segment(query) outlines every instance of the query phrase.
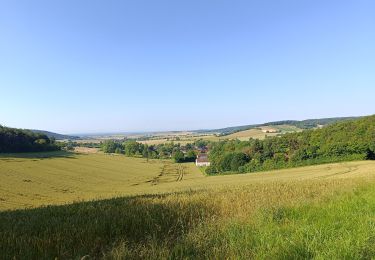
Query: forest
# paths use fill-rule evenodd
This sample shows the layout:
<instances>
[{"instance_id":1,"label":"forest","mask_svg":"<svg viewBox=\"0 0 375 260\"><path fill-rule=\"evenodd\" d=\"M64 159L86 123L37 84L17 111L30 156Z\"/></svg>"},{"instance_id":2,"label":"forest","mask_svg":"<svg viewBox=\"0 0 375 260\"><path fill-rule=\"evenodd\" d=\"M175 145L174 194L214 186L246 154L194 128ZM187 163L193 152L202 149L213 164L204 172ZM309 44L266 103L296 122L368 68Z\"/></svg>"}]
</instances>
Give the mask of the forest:
<instances>
[{"instance_id":1,"label":"forest","mask_svg":"<svg viewBox=\"0 0 375 260\"><path fill-rule=\"evenodd\" d=\"M368 116L360 119L340 122L325 127L321 129L311 129L296 133L292 133L277 137L270 137L263 140L251 139L248 141L228 140L210 143L210 156L211 166L205 171L209 174L254 172L257 171L277 169L331 162L358 160L371 160L375 159L375 116Z\"/></svg>"},{"instance_id":2,"label":"forest","mask_svg":"<svg viewBox=\"0 0 375 260\"><path fill-rule=\"evenodd\" d=\"M190 162L194 162L197 155L197 151L207 146L209 142L202 140L198 140L193 143L184 145L177 143L167 143L156 145L149 145L140 143L134 140L108 140L101 143L101 150L106 153L111 153L124 154L129 157L141 157L151 159L173 159L176 163Z\"/></svg>"},{"instance_id":3,"label":"forest","mask_svg":"<svg viewBox=\"0 0 375 260\"><path fill-rule=\"evenodd\" d=\"M27 130L5 127L0 125L0 153L7 153L30 152L55 151L61 148L56 144L54 139L50 138L46 135L41 133L37 133Z\"/></svg>"}]
</instances>

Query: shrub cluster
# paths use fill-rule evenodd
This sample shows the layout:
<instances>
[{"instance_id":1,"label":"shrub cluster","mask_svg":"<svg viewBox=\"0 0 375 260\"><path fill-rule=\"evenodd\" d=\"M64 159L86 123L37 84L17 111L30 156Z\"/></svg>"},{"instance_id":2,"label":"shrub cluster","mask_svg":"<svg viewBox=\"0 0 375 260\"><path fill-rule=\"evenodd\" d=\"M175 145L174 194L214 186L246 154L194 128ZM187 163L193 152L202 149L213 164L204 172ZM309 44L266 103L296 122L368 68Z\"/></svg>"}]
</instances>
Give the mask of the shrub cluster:
<instances>
[{"instance_id":1,"label":"shrub cluster","mask_svg":"<svg viewBox=\"0 0 375 260\"><path fill-rule=\"evenodd\" d=\"M198 142L192 144L188 144L184 146L172 142L163 144L155 145L149 145L140 143L134 140L108 140L101 143L101 148L103 152L108 153L113 153L124 154L130 157L140 157L154 159L168 159L172 158L175 162L179 163L188 162L195 162L197 152L196 151L199 147L203 145L201 140L197 141Z\"/></svg>"},{"instance_id":2,"label":"shrub cluster","mask_svg":"<svg viewBox=\"0 0 375 260\"><path fill-rule=\"evenodd\" d=\"M207 173L212 174L227 172L251 172L276 169L313 164L351 160L375 159L375 115L357 120L341 122L321 129L306 130L302 132L286 134L279 137L272 137L262 140L251 139L248 141L228 140L210 144L210 155L211 167L207 168Z\"/></svg>"}]
</instances>

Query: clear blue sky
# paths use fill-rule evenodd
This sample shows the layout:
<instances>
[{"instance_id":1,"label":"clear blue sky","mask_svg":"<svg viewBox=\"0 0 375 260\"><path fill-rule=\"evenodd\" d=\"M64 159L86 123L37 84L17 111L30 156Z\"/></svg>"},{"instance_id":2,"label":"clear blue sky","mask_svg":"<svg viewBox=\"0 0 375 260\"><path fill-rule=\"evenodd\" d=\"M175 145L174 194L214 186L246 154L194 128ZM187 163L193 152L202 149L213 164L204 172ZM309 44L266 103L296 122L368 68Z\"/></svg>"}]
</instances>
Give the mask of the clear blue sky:
<instances>
[{"instance_id":1,"label":"clear blue sky","mask_svg":"<svg viewBox=\"0 0 375 260\"><path fill-rule=\"evenodd\" d=\"M315 0L263 0L253 1L187 0L183 1L169 0L116 0L55 0L0 0L0 124L14 127L44 129L64 133L166 130L213 128L286 119L299 119L340 116L375 114L375 1Z\"/></svg>"}]
</instances>

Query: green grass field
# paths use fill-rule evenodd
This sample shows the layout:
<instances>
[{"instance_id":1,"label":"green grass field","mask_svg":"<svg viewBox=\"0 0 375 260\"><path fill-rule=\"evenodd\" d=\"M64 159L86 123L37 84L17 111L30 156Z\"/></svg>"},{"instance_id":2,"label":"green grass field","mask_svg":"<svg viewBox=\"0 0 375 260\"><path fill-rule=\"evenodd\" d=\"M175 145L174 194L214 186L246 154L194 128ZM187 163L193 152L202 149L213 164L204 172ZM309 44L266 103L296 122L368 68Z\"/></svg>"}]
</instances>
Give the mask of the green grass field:
<instances>
[{"instance_id":1,"label":"green grass field","mask_svg":"<svg viewBox=\"0 0 375 260\"><path fill-rule=\"evenodd\" d=\"M167 161L153 161L100 154L54 154L16 155L3 155L0 159L0 250L2 259L78 259L82 257L113 259L200 259L204 258L225 259L302 259L306 258L327 259L371 259L375 257L375 161L340 163L248 174L205 177L193 164L178 165ZM38 207L42 205L57 205L30 209L22 209L26 207Z\"/></svg>"}]
</instances>

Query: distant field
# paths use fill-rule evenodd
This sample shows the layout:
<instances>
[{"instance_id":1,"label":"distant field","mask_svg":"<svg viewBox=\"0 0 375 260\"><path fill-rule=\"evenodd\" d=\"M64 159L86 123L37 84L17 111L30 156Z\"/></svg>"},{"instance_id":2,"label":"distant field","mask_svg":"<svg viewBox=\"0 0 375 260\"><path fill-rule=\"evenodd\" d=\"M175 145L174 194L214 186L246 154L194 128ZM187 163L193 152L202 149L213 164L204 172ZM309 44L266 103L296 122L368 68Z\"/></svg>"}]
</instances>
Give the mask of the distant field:
<instances>
[{"instance_id":1,"label":"distant field","mask_svg":"<svg viewBox=\"0 0 375 260\"><path fill-rule=\"evenodd\" d=\"M298 132L302 131L304 129L301 129L295 126L291 125L277 125L275 126L271 126L271 128L273 128L277 129L281 131L281 133Z\"/></svg>"},{"instance_id":2,"label":"distant field","mask_svg":"<svg viewBox=\"0 0 375 260\"><path fill-rule=\"evenodd\" d=\"M258 129L251 129L249 130L242 131L223 137L220 138L223 139L238 139L242 141L245 141L251 139L249 138L259 139L263 139L267 136L275 136L278 134L276 133L264 133L262 130Z\"/></svg>"},{"instance_id":3,"label":"distant field","mask_svg":"<svg viewBox=\"0 0 375 260\"><path fill-rule=\"evenodd\" d=\"M223 137L220 138L223 139L240 139L241 141L245 141L251 139L249 138L258 139L264 139L267 135L268 137L286 133L297 132L302 131L302 130L294 126L288 125L280 125L276 126L268 126L257 128L242 131L234 133L230 135ZM269 131L269 133L265 132L263 131Z\"/></svg>"},{"instance_id":4,"label":"distant field","mask_svg":"<svg viewBox=\"0 0 375 260\"><path fill-rule=\"evenodd\" d=\"M69 203L75 201L109 198L118 196L161 193L200 189L211 187L215 188L230 185L235 186L260 182L285 181L308 179L344 178L370 175L375 167L375 162L370 161L345 163L307 167L294 169L238 175L218 176L207 177L193 164L176 164L166 160L152 160L148 162L144 159L130 158L120 155L92 154L65 154L59 153L45 154L26 155L26 157L19 155L15 157L3 155L0 158L0 210L33 207L44 205Z\"/></svg>"},{"instance_id":5,"label":"distant field","mask_svg":"<svg viewBox=\"0 0 375 260\"><path fill-rule=\"evenodd\" d=\"M125 138L141 139L138 142L149 145L156 145L173 142L183 145L194 142L201 139L211 141L217 141L229 139L239 139L243 141L247 141L251 138L258 139L263 139L267 136L275 136L279 134L282 134L301 131L303 130L295 126L289 125L278 125L276 126L264 126L247 130L241 131L228 135L219 137L213 133L204 133L182 132L175 132L157 133L151 135L153 136L145 140L141 140L146 136L141 134L131 135L119 135L97 136L98 137L93 136L87 139L76 140L75 142L80 143L99 143L109 139L122 140ZM262 130L269 130L270 133L263 132ZM277 133L272 133L273 131L277 131Z\"/></svg>"},{"instance_id":6,"label":"distant field","mask_svg":"<svg viewBox=\"0 0 375 260\"><path fill-rule=\"evenodd\" d=\"M219 137L213 134L201 135L197 135L187 134L185 135L181 134L177 136L172 135L167 137L159 136L161 137L155 137L149 140L141 141L142 143L150 145L155 145L169 142L173 141L173 142L182 144L182 145L193 142L200 139L212 141L215 141L231 139L238 139L242 141L246 141L251 138L256 139L263 139L267 136L274 136L287 133L303 131L297 127L290 125L278 125L276 126L267 126L241 131L228 135ZM270 132L263 132L268 130ZM178 140L176 139L178 136Z\"/></svg>"}]
</instances>

